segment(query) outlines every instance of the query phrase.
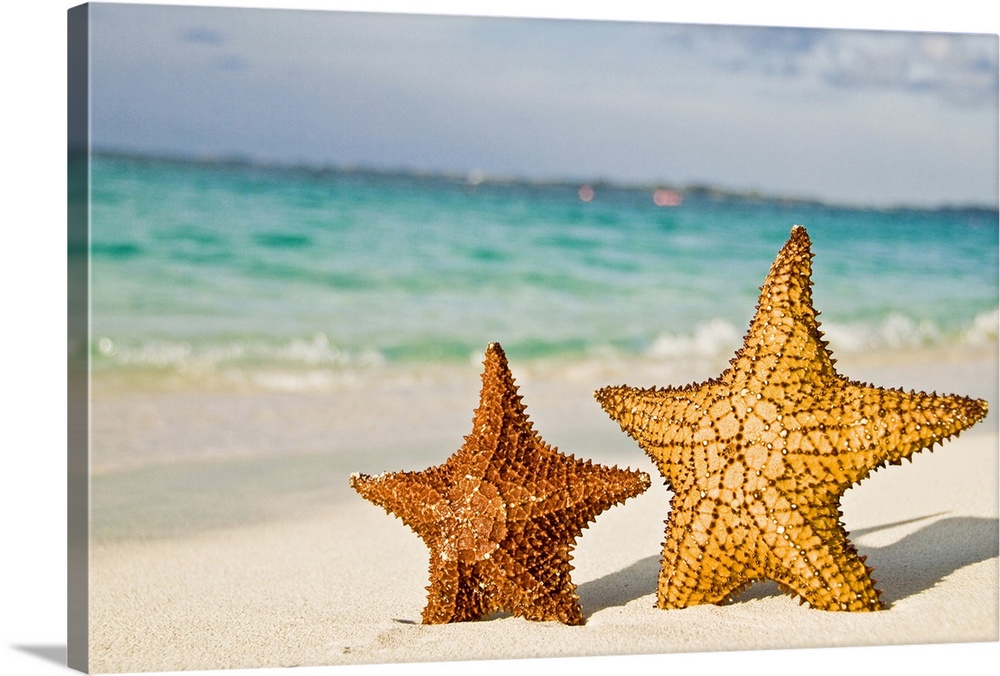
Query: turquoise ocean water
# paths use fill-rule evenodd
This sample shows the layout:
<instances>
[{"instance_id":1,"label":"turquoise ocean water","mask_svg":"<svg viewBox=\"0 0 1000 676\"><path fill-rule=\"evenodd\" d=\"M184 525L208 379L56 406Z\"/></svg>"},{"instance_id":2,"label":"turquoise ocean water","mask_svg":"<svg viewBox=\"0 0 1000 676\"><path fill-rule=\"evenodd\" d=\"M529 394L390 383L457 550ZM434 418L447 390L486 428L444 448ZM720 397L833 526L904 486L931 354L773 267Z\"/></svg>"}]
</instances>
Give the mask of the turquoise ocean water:
<instances>
[{"instance_id":1,"label":"turquoise ocean water","mask_svg":"<svg viewBox=\"0 0 1000 676\"><path fill-rule=\"evenodd\" d=\"M996 344L998 317L998 219L995 210L874 210L721 195L705 190L685 192L677 206L657 206L651 189L595 185L591 201L581 199L577 186L367 172L258 167L239 163L204 163L98 156L92 161L91 250L91 354L94 373L136 373L205 378L269 372L287 374L290 387L342 372L479 360L488 341L501 341L511 359L604 359L610 356L681 360L730 353L737 347L754 310L760 283L794 223L805 225L814 243L814 301L834 353Z\"/></svg>"}]
</instances>

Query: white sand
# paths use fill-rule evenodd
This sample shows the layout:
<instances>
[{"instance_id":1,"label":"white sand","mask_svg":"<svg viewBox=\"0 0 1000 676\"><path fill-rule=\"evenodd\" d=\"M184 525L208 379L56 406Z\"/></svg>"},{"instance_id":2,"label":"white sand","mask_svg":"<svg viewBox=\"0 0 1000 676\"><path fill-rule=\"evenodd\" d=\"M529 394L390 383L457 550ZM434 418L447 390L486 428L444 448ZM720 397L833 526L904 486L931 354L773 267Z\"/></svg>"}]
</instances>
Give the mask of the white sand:
<instances>
[{"instance_id":1,"label":"white sand","mask_svg":"<svg viewBox=\"0 0 1000 676\"><path fill-rule=\"evenodd\" d=\"M344 466L317 461L310 444L322 447L337 424L317 415L328 393L282 397L215 396L192 408L214 429L225 410L269 427L278 406L297 440L286 459L312 473L329 468L330 492L317 489L300 503L279 497L300 479L290 479L252 515L241 501L209 529L190 528L181 533L152 539L125 538L94 543L91 560L91 671L123 672L646 653L983 641L998 641L998 464L996 360L919 366L858 362L842 372L883 385L963 393L988 398L992 408L987 420L931 453L920 453L913 462L880 470L844 496L844 520L858 549L867 556L889 609L876 613L828 613L803 606L768 583L752 587L733 604L666 611L655 608L655 586L669 496L651 462L592 404L590 383L604 384L606 374L585 374L571 382L514 372L537 430L565 452L644 469L655 478L650 491L604 513L577 542L573 573L587 622L578 628L504 616L486 621L439 626L419 625L427 581L427 548L404 524L345 489L349 472L423 468L412 455L395 456L365 449ZM414 448L451 438L432 461L439 462L459 446L476 402L478 379L421 405L449 410L465 402L439 429L416 426ZM98 403L94 411L147 411L147 437L187 404L164 394L158 410L141 397ZM405 430L385 429L385 444L407 446ZM189 517L211 498L192 491ZM258 438L261 431L251 424L230 434ZM173 428L183 441L199 435L197 420L188 431ZM139 435L136 429L123 428L118 435ZM253 502L252 491L233 499ZM396 390L403 401L412 393Z\"/></svg>"}]
</instances>

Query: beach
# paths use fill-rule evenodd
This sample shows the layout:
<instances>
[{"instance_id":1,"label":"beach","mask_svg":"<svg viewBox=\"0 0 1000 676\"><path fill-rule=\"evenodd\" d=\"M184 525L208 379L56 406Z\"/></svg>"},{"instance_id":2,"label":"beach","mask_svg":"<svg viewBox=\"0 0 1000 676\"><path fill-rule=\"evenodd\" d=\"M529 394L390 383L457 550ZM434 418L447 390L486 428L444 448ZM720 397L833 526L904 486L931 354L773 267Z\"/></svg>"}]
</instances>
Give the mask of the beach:
<instances>
[{"instance_id":1,"label":"beach","mask_svg":"<svg viewBox=\"0 0 1000 676\"><path fill-rule=\"evenodd\" d=\"M657 205L648 186L598 185L591 200L581 201L578 184L467 180L463 177L99 155L92 162L89 335L79 343L90 367L89 640L91 672L126 672L323 665L359 665L596 655L713 653L720 651L997 641L998 230L995 209L875 209L691 192L676 206ZM873 614L828 613L803 606L769 582L751 586L730 604L665 611L655 607L657 576L670 495L655 465L601 408L593 393L606 385L678 386L719 376L740 345L769 269L795 223L807 227L812 243L813 303L841 375L874 385L981 397L991 404L988 418L943 445L873 474L843 496L843 522L874 574L889 609ZM585 625L533 622L503 614L481 621L441 626L420 624L429 577L427 549L417 534L349 488L350 474L416 471L441 464L463 444L479 401L484 350L492 340L502 344L535 431L564 454L648 472L653 484L645 493L602 512L574 544L572 564Z\"/></svg>"},{"instance_id":2,"label":"beach","mask_svg":"<svg viewBox=\"0 0 1000 676\"><path fill-rule=\"evenodd\" d=\"M530 418L541 437L564 453L648 472L654 480L650 490L602 513L575 543L572 572L586 621L582 627L529 621L503 614L483 621L442 625L421 625L428 575L427 548L402 522L354 494L347 484L350 473L422 469L442 462L462 444L478 399L480 365L473 362L444 370L410 369L372 380L317 381L315 388L140 386L96 377L92 388L93 478L90 578L90 671L128 672L720 651L998 641L997 449L997 356L995 343L976 349L854 355L837 362L842 375L881 386L963 394L988 399L991 411L984 421L910 462L881 469L847 492L842 501L843 522L882 590L887 609L877 613L831 613L808 608L770 583L755 584L727 605L664 611L655 607L656 580L669 494L653 464L592 399L593 390L606 384L676 385L717 375L726 361L677 363L669 360L510 361Z\"/></svg>"}]
</instances>

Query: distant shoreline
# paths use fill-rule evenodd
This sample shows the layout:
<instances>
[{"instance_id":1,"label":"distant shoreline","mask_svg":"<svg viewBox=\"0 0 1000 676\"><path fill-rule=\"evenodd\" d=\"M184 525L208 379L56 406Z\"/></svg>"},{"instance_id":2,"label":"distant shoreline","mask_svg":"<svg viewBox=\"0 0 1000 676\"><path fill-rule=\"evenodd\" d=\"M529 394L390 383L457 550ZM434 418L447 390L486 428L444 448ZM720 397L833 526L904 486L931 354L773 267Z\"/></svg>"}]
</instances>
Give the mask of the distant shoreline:
<instances>
[{"instance_id":1,"label":"distant shoreline","mask_svg":"<svg viewBox=\"0 0 1000 676\"><path fill-rule=\"evenodd\" d=\"M598 177L582 178L540 178L536 179L485 172L473 168L465 172L455 172L407 167L386 167L325 163L321 164L265 161L239 155L193 155L135 152L107 149L92 150L92 157L151 163L281 172L304 173L317 177L348 177L429 182L471 189L480 188L524 187L562 189L575 193L582 185L592 187L596 200L601 194L652 193L658 190L674 191L685 198L701 202L727 202L869 211L889 213L961 213L996 218L1000 215L1000 206L943 203L935 206L920 206L904 204L884 205L832 201L803 196L785 196L754 190L742 190L697 182L680 184L669 182L617 182Z\"/></svg>"}]
</instances>

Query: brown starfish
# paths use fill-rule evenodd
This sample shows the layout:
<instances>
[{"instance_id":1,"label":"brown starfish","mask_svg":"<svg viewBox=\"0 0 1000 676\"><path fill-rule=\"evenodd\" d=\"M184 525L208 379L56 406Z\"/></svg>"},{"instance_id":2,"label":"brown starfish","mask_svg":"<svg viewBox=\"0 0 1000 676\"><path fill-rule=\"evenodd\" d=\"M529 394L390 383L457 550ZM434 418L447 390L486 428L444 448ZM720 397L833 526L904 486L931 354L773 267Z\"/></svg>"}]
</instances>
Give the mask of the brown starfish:
<instances>
[{"instance_id":1,"label":"brown starfish","mask_svg":"<svg viewBox=\"0 0 1000 676\"><path fill-rule=\"evenodd\" d=\"M812 306L810 241L805 229L796 225L763 284L757 310L743 344L722 375L707 382L674 388L605 387L594 395L606 411L653 458L672 492L658 586L658 605L662 608L680 608L703 603L721 603L755 580L770 579L816 608L831 610L875 610L884 607L869 572L840 521L839 501L844 491L887 462L893 464L958 433L986 416L986 401L882 388L850 381L837 373Z\"/></svg>"},{"instance_id":2,"label":"brown starfish","mask_svg":"<svg viewBox=\"0 0 1000 676\"><path fill-rule=\"evenodd\" d=\"M651 483L647 473L599 465L562 454L542 441L530 423L500 344L491 343L486 350L480 403L474 414L472 431L460 449L443 464L418 472L395 472L378 476L352 475L350 485L366 499L397 515L423 539L430 551L430 581L428 601L422 615L423 623L441 623L479 619L501 609L531 620L556 620L568 624L582 624L584 620L571 576L570 553L576 538L604 510L644 491Z\"/></svg>"}]
</instances>

